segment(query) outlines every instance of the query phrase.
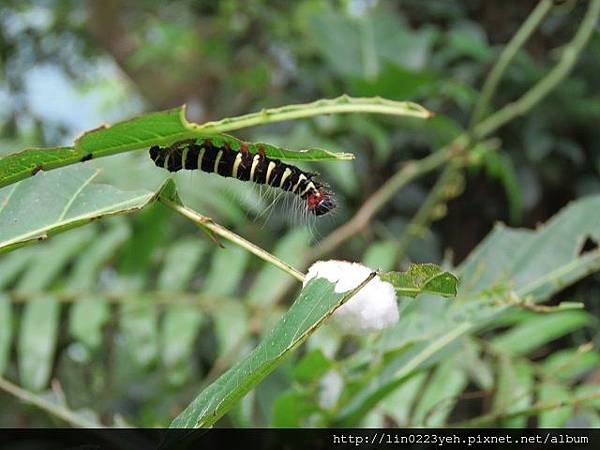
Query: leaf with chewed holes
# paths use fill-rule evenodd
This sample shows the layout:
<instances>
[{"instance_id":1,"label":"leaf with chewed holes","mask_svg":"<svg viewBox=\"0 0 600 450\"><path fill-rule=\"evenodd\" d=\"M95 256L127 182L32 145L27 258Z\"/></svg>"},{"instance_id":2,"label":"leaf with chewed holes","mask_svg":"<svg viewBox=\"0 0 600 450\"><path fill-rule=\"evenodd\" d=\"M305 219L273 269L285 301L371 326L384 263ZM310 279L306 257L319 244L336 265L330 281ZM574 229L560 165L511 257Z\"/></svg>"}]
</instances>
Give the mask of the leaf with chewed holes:
<instances>
[{"instance_id":1,"label":"leaf with chewed holes","mask_svg":"<svg viewBox=\"0 0 600 450\"><path fill-rule=\"evenodd\" d=\"M99 171L80 166L49 173L43 173L32 179L0 189L0 253L8 251L27 244L46 239L51 235L92 221L106 216L127 213L139 210L153 200L155 193L148 191L122 191L112 186L92 183Z\"/></svg>"},{"instance_id":2,"label":"leaf with chewed holes","mask_svg":"<svg viewBox=\"0 0 600 450\"><path fill-rule=\"evenodd\" d=\"M394 286L397 294L403 296L414 297L422 293L426 293L448 297L454 297L457 293L458 278L454 274L443 270L438 266L434 264L412 264L406 272L388 272L380 275L381 279L390 283Z\"/></svg>"},{"instance_id":3,"label":"leaf with chewed holes","mask_svg":"<svg viewBox=\"0 0 600 450\"><path fill-rule=\"evenodd\" d=\"M423 118L432 117L431 113L419 105L408 102L399 102L376 98L352 98L343 96L336 99L319 101L300 105L291 105L209 123L197 124L188 121L185 116L185 106L165 111L146 114L111 125L104 125L84 133L69 147L31 148L0 158L0 188L37 174L42 171L47 171L76 163L129 151L143 149L156 145L165 146L178 141L195 138L207 138L228 142L235 150L240 147L242 141L222 133L234 130L274 122L304 118L323 114L357 112L387 114ZM255 154L261 147L267 156L274 159L317 161L354 159L351 153L338 153L316 148L296 151L269 144L248 143L249 150Z\"/></svg>"}]
</instances>

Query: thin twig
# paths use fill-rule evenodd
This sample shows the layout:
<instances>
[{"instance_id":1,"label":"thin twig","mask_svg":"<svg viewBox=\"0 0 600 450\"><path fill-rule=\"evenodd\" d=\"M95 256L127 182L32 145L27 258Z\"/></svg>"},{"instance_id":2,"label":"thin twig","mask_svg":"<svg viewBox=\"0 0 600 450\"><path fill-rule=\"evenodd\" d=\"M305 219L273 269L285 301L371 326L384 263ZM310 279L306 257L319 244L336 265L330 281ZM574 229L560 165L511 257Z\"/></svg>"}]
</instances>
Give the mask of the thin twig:
<instances>
[{"instance_id":1,"label":"thin twig","mask_svg":"<svg viewBox=\"0 0 600 450\"><path fill-rule=\"evenodd\" d=\"M466 428L475 427L479 427L496 424L501 421L519 417L526 417L533 416L546 411L568 406L575 406L581 403L593 400L600 398L600 392L595 392L590 394L566 399L548 402L538 402L530 407L510 412L501 411L488 414L472 419L448 425L452 428L464 427Z\"/></svg>"},{"instance_id":2,"label":"thin twig","mask_svg":"<svg viewBox=\"0 0 600 450\"><path fill-rule=\"evenodd\" d=\"M418 161L409 161L395 174L384 183L362 206L350 220L329 234L309 255L308 260L315 260L333 251L350 238L364 229L384 205L402 188L420 176L432 171L439 167L452 158L455 153L451 151L452 145L440 150Z\"/></svg>"},{"instance_id":3,"label":"thin twig","mask_svg":"<svg viewBox=\"0 0 600 450\"><path fill-rule=\"evenodd\" d=\"M455 161L451 161L444 169L433 188L413 218L407 226L398 241L398 247L395 260L397 262L401 260L405 254L408 247L413 238L421 233L430 223L432 214L435 209L443 199L448 185L455 177L463 165Z\"/></svg>"},{"instance_id":4,"label":"thin twig","mask_svg":"<svg viewBox=\"0 0 600 450\"><path fill-rule=\"evenodd\" d=\"M183 216L194 222L199 226L245 249L294 277L300 282L304 282L304 274L278 258L258 246L236 234L208 218L185 206L171 200L165 196L160 195L159 201Z\"/></svg>"},{"instance_id":5,"label":"thin twig","mask_svg":"<svg viewBox=\"0 0 600 450\"><path fill-rule=\"evenodd\" d=\"M37 292L33 291L23 292L14 290L6 293L9 301L16 304L29 302L43 295L49 295L54 299L62 303L75 303L89 299L97 299L112 304L138 304L141 306L146 306L150 303L154 305L172 305L195 306L203 310L208 311L212 310L214 305L220 305L224 303L235 303L244 302L243 298L236 298L225 296L220 296L208 295L197 292L187 291L183 290L179 291L173 291L151 290L141 292L123 291L101 291L79 290L61 290L46 292ZM142 298L152 300L147 302L139 302Z\"/></svg>"},{"instance_id":6,"label":"thin twig","mask_svg":"<svg viewBox=\"0 0 600 450\"><path fill-rule=\"evenodd\" d=\"M553 0L542 0L536 6L516 33L505 47L498 57L497 61L489 73L484 83L471 117L470 126L471 130L483 117L486 113L498 85L505 71L512 60L520 49L538 27L541 22L551 9L553 5Z\"/></svg>"},{"instance_id":7,"label":"thin twig","mask_svg":"<svg viewBox=\"0 0 600 450\"><path fill-rule=\"evenodd\" d=\"M504 73L517 53L531 35L538 27L553 5L553 0L542 0L530 14L514 36L505 47L486 79L472 115L469 128L467 132L466 151L476 145L477 141L471 136L475 128L487 111L489 104ZM399 261L404 256L409 245L413 238L431 222L431 216L447 187L461 170L462 165L452 163L447 166L438 179L434 187L409 224L399 240L399 246L396 260Z\"/></svg>"},{"instance_id":8,"label":"thin twig","mask_svg":"<svg viewBox=\"0 0 600 450\"><path fill-rule=\"evenodd\" d=\"M600 0L591 0L587 11L572 41L565 46L559 61L549 73L532 88L519 99L507 105L486 119L476 125L473 130L474 139L480 139L486 137L510 121L527 112L543 99L546 95L561 83L570 72L592 34L600 16Z\"/></svg>"},{"instance_id":9,"label":"thin twig","mask_svg":"<svg viewBox=\"0 0 600 450\"><path fill-rule=\"evenodd\" d=\"M600 14L600 0L591 0L590 6L573 40L567 45L559 62L551 71L530 90L516 101L507 105L473 127L473 142L469 137L469 133L464 133L458 136L446 149L455 149L455 152L449 153L443 149L420 161L409 163L417 166L429 159L432 164L418 173L411 173L410 165L401 170L391 178L370 198L350 221L332 232L327 238L322 241L320 246L312 251L309 259L313 260L331 252L347 240L365 228L373 217L395 194L399 190L419 175L435 169L447 161L461 156L473 144L488 136L513 119L527 112L540 101L566 77L572 68L580 53L589 39ZM435 155L443 157L432 161ZM524 31L521 37L525 37Z\"/></svg>"},{"instance_id":10,"label":"thin twig","mask_svg":"<svg viewBox=\"0 0 600 450\"><path fill-rule=\"evenodd\" d=\"M89 421L80 416L79 416L72 411L62 406L49 402L41 397L21 388L2 377L0 377L0 389L18 398L24 402L29 403L47 412L53 416L57 417L70 424L76 427L87 428L102 428L102 425L96 422Z\"/></svg>"}]
</instances>

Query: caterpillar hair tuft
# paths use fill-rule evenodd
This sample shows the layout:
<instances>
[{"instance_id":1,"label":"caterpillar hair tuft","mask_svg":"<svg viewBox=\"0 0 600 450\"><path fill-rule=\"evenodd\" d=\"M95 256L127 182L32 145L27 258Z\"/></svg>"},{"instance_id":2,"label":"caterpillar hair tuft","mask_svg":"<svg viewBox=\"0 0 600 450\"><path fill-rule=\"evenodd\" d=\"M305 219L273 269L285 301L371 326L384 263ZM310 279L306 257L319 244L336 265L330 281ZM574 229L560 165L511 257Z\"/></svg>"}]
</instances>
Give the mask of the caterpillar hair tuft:
<instances>
[{"instance_id":1,"label":"caterpillar hair tuft","mask_svg":"<svg viewBox=\"0 0 600 450\"><path fill-rule=\"evenodd\" d=\"M260 146L257 153L250 152L247 144L241 143L239 150L233 150L229 144L216 145L211 139L191 139L176 142L168 147L154 146L150 148L149 153L151 158L157 166L173 172L184 169L191 170L200 170L210 173L215 173L224 177L231 177L243 181L249 181L262 185L266 185L292 193L305 201L307 210L316 216L324 215L336 208L336 202L332 192L322 183L315 179L317 174L306 172L294 166L266 156L264 150Z\"/></svg>"}]
</instances>

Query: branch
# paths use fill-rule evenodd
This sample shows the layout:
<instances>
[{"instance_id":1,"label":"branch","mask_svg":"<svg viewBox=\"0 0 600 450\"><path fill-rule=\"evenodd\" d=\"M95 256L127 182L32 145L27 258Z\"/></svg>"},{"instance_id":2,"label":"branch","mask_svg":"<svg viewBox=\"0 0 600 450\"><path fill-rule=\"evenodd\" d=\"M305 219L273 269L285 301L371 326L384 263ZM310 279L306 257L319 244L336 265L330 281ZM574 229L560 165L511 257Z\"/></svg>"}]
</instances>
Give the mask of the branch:
<instances>
[{"instance_id":1,"label":"branch","mask_svg":"<svg viewBox=\"0 0 600 450\"><path fill-rule=\"evenodd\" d=\"M0 389L18 398L24 402L29 403L51 414L76 427L87 428L98 428L102 427L98 423L86 420L65 407L49 402L41 397L21 388L0 376Z\"/></svg>"},{"instance_id":2,"label":"branch","mask_svg":"<svg viewBox=\"0 0 600 450\"><path fill-rule=\"evenodd\" d=\"M43 295L50 295L59 302L70 304L96 297L109 304L133 304L142 306L146 303L139 303L140 296L127 291L81 290L60 289L41 292L33 291L22 291L14 290L6 292L8 301L15 304L22 304L30 302ZM196 307L206 312L213 311L224 303L237 303L243 301L243 297L237 297L208 295L193 291L187 290L145 290L142 297L150 299L153 305L183 305Z\"/></svg>"},{"instance_id":3,"label":"branch","mask_svg":"<svg viewBox=\"0 0 600 450\"><path fill-rule=\"evenodd\" d=\"M487 111L490 102L503 75L509 64L520 49L539 25L551 9L553 5L553 0L542 0L537 5L513 37L500 54L496 63L493 67L484 83L473 112L470 123L470 130L480 121Z\"/></svg>"},{"instance_id":4,"label":"branch","mask_svg":"<svg viewBox=\"0 0 600 450\"><path fill-rule=\"evenodd\" d=\"M395 261L401 260L405 253L412 239L428 226L433 212L444 198L448 186L455 178L462 164L454 160L446 166L436 182L433 188L408 225L399 239Z\"/></svg>"},{"instance_id":5,"label":"branch","mask_svg":"<svg viewBox=\"0 0 600 450\"><path fill-rule=\"evenodd\" d=\"M575 36L570 43L566 46L558 63L551 71L522 97L506 106L475 126L473 130L474 139L478 140L487 136L515 118L526 113L538 103L561 82L565 79L572 69L580 53L587 43L592 34L600 16L600 0L591 0L585 16L581 23Z\"/></svg>"},{"instance_id":6,"label":"branch","mask_svg":"<svg viewBox=\"0 0 600 450\"><path fill-rule=\"evenodd\" d=\"M538 402L530 407L511 412L496 412L488 414L472 419L448 425L452 428L466 428L487 426L495 424L501 421L523 416L527 417L536 415L542 412L567 406L575 406L581 403L600 398L600 392L595 392L590 394L557 401L545 402Z\"/></svg>"},{"instance_id":7,"label":"branch","mask_svg":"<svg viewBox=\"0 0 600 450\"><path fill-rule=\"evenodd\" d=\"M209 218L198 213L162 195L158 197L160 202L164 204L178 213L197 224L199 226L247 250L262 259L270 263L296 278L300 282L304 282L304 274L278 258L264 250L258 246L236 234L224 227L214 222Z\"/></svg>"},{"instance_id":8,"label":"branch","mask_svg":"<svg viewBox=\"0 0 600 450\"><path fill-rule=\"evenodd\" d=\"M441 161L435 161L430 170L437 168L445 162L459 157L473 145L516 117L527 112L540 101L566 77L572 68L579 54L589 39L600 14L600 0L593 0L574 38L566 47L559 63L539 82L518 100L506 106L473 128L473 140L468 133L464 133L459 136L447 147L456 150L451 154L445 154L446 158ZM363 230L374 215L395 193L399 189L416 177L409 177L404 183L402 170L385 184L372 198L367 201L351 221L331 233L323 242L321 248L312 252L315 259L333 250L355 234ZM533 26L542 19L541 12L546 10L537 8L526 22L530 22L527 27L523 26L519 31L520 35L519 40L510 42L511 50L505 58L507 64L509 60L510 53L518 50L517 44L533 31ZM434 201L428 199L415 218L414 223L418 219L420 223L427 219L424 213L429 212L428 204ZM412 164L418 164L435 155L442 153L443 149L429 157ZM501 65L495 76L501 76L504 69ZM406 247L410 239L406 237L403 245ZM373 198L378 200L370 204ZM397 183L391 183L395 178Z\"/></svg>"},{"instance_id":9,"label":"branch","mask_svg":"<svg viewBox=\"0 0 600 450\"><path fill-rule=\"evenodd\" d=\"M319 247L313 249L309 257L310 260L315 260L333 251L347 240L364 229L381 208L403 187L420 176L436 169L455 156L459 146L454 147L450 145L418 161L409 161L394 175L385 182L362 206L350 220L332 232L320 243Z\"/></svg>"}]
</instances>

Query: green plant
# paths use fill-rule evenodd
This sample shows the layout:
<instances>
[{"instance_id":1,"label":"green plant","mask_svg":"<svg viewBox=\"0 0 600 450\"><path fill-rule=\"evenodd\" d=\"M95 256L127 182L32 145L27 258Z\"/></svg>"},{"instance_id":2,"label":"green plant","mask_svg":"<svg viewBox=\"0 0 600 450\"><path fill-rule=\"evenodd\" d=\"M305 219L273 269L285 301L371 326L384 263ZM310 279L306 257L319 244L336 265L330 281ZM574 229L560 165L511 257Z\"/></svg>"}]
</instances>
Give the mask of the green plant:
<instances>
[{"instance_id":1,"label":"green plant","mask_svg":"<svg viewBox=\"0 0 600 450\"><path fill-rule=\"evenodd\" d=\"M113 186L92 183L97 173L81 165L47 173L59 167L190 137L209 136L239 145L238 141L222 133L257 125L333 113L363 112L427 118L432 114L416 104L372 98L322 100L199 125L188 123L180 109L146 115L84 134L72 147L26 150L0 159L0 253L14 250L79 225L89 225L50 240L37 252L33 246L5 255L0 263L0 286L8 291L0 297L0 373L7 367L16 329L20 387L0 378L0 387L74 425L100 425L99 419L68 408L60 387L54 386L52 401L33 393L46 388L52 369L63 303L70 302L69 333L83 362L99 358L104 328L119 326L123 339L116 359L134 355L135 365L113 376L133 382L135 371L157 365L165 369L168 386L179 388L184 404L203 386L197 399L173 421L173 426L209 426L228 411L228 421L237 425L256 424L249 403L257 404L263 422L279 426L380 424L388 416L401 425L444 425L470 383L493 401L490 412L460 424L524 426L527 416L537 416L540 425L561 425L576 411L597 422L597 387L578 383L578 377L600 360L594 346L587 343L535 361L525 357L565 334L594 325L594 318L572 301L549 307L540 304L600 267L598 248L583 252L583 242L600 238L595 212L600 206L600 197L594 196L572 203L536 232L497 227L456 270L462 280L456 298L450 301L434 294L453 294L453 276L447 272L441 285L408 274L386 274L408 298L428 287L417 299L402 298L400 323L376 337L355 338L353 351L345 351L342 336L318 325L351 295L334 294L330 283L321 280L309 283L285 314L279 301L311 262L333 252L370 224L374 216L410 182L441 167L442 174L412 220L396 240L373 242L362 257L367 265L389 271L406 260L409 245L443 215L448 201L460 194L465 168L499 170L506 185L511 184L510 166L497 167L495 133L506 124L526 114L566 78L599 19L600 1L592 0L576 34L553 69L520 98L489 114L491 101L505 70L551 9L552 1L541 1L500 56L484 86L467 129L424 159L407 162L367 199L355 215L307 251L309 238L303 230L288 232L271 253L184 204L172 179L151 191L123 191ZM191 379L189 365L197 333L209 322L213 325L218 357L202 381ZM236 245L221 251L190 235L172 243L165 207L192 221L217 242ZM268 156L307 161L350 159L352 155L314 149L299 153L278 145L265 145ZM243 283L251 254L265 261L249 286ZM101 282L101 270L113 259L119 275ZM191 287L196 271L207 272L200 295ZM108 216L138 212L134 225ZM111 385L97 371L89 375L103 390ZM306 339L306 352L296 359L286 357ZM147 417L145 424L166 423L169 414ZM112 324L109 303L118 304L118 325ZM15 319L13 302L25 303L20 319ZM246 302L232 301L243 288ZM256 347L253 339L272 327ZM89 224L97 218L107 218L107 225ZM55 281L62 271L68 271L67 279ZM268 383L257 384L272 371Z\"/></svg>"}]
</instances>

